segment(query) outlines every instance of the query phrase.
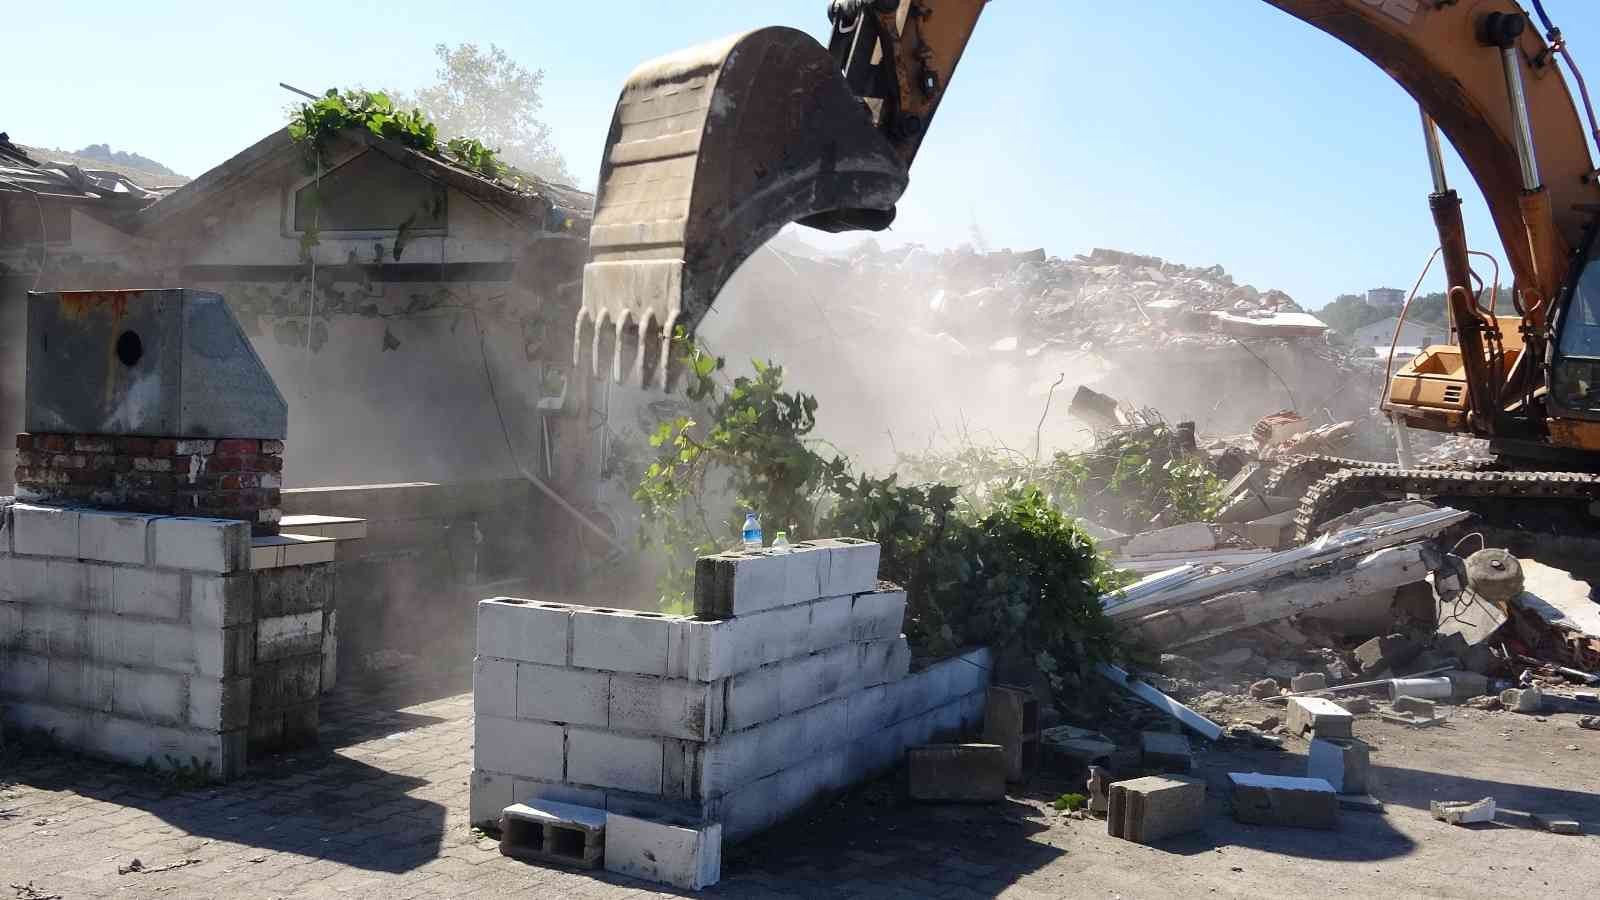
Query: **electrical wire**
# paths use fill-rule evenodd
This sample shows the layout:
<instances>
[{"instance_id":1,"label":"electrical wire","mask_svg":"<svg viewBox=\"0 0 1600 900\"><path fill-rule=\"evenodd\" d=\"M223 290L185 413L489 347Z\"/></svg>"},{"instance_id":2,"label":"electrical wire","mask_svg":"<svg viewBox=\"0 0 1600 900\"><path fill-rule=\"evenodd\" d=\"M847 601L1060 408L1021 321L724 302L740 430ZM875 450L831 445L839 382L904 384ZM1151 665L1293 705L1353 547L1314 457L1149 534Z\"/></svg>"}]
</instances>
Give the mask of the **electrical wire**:
<instances>
[{"instance_id":1,"label":"electrical wire","mask_svg":"<svg viewBox=\"0 0 1600 900\"><path fill-rule=\"evenodd\" d=\"M1267 369L1275 377L1286 392L1290 402L1290 409L1296 409L1298 405L1294 394L1287 382L1269 363L1238 338L1230 336L1233 341L1238 344Z\"/></svg>"},{"instance_id":2,"label":"electrical wire","mask_svg":"<svg viewBox=\"0 0 1600 900\"><path fill-rule=\"evenodd\" d=\"M1402 307L1395 329L1385 367L1385 375L1379 389L1380 393L1376 407L1381 411L1388 412L1387 401L1388 387L1392 378L1392 367L1401 331L1410 306L1434 262L1442 251L1443 247L1435 247Z\"/></svg>"}]
</instances>

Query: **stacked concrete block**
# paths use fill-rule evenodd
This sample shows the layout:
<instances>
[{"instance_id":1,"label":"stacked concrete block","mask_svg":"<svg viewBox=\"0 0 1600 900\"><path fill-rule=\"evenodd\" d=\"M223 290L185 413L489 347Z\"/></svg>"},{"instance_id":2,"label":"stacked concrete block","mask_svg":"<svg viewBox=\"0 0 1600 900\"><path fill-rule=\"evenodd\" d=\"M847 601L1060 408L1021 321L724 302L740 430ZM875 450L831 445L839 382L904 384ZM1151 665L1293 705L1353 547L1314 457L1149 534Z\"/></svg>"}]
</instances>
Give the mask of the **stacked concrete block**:
<instances>
[{"instance_id":1,"label":"stacked concrete block","mask_svg":"<svg viewBox=\"0 0 1600 900\"><path fill-rule=\"evenodd\" d=\"M1037 767L1040 755L1040 738L1038 702L1027 689L1001 686L994 686L988 690L984 720L984 740L1005 747L1009 782L1025 781Z\"/></svg>"},{"instance_id":2,"label":"stacked concrete block","mask_svg":"<svg viewBox=\"0 0 1600 900\"><path fill-rule=\"evenodd\" d=\"M955 736L980 722L991 663L987 651L977 651L910 673L910 653L902 634L906 594L876 582L877 544L841 540L800 543L793 553L728 553L699 560L695 618L495 597L479 603L475 693L477 716L471 821L490 825L511 802L553 801L586 805L619 815L696 828L717 824L735 840L767 827L825 793L882 772L903 758L907 746Z\"/></svg>"},{"instance_id":3,"label":"stacked concrete block","mask_svg":"<svg viewBox=\"0 0 1600 900\"><path fill-rule=\"evenodd\" d=\"M248 753L315 741L326 591L315 567L285 568L257 574L249 569L250 527L246 522L50 507L20 504L8 507L0 534L0 700L11 726L43 729L67 746L127 762L208 767L214 776L227 778L242 771Z\"/></svg>"},{"instance_id":4,"label":"stacked concrete block","mask_svg":"<svg viewBox=\"0 0 1600 900\"><path fill-rule=\"evenodd\" d=\"M1206 786L1203 780L1182 776L1149 776L1110 784L1107 817L1107 832L1111 836L1138 843L1147 844L1201 828L1204 821Z\"/></svg>"}]
</instances>

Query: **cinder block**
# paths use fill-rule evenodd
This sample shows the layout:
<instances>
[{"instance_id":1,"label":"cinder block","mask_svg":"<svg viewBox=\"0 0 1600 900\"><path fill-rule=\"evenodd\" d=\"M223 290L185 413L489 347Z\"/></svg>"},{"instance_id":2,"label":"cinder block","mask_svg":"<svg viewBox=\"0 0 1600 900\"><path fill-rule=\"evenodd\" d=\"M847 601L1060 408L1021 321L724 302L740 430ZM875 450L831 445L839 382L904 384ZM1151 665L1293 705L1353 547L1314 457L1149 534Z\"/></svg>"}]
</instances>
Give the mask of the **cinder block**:
<instances>
[{"instance_id":1,"label":"cinder block","mask_svg":"<svg viewBox=\"0 0 1600 900\"><path fill-rule=\"evenodd\" d=\"M249 723L252 681L248 677L225 679L208 678L201 676L188 676L188 722L193 727L209 731L233 731L248 727Z\"/></svg>"},{"instance_id":2,"label":"cinder block","mask_svg":"<svg viewBox=\"0 0 1600 900\"><path fill-rule=\"evenodd\" d=\"M1331 829L1337 826L1338 798L1332 786L1322 778L1307 778L1236 772L1228 774L1233 786L1233 807L1236 820L1244 823L1323 829Z\"/></svg>"},{"instance_id":3,"label":"cinder block","mask_svg":"<svg viewBox=\"0 0 1600 900\"><path fill-rule=\"evenodd\" d=\"M253 572L255 599L255 618L261 619L325 609L332 604L335 575L330 565L292 565Z\"/></svg>"},{"instance_id":4,"label":"cinder block","mask_svg":"<svg viewBox=\"0 0 1600 900\"><path fill-rule=\"evenodd\" d=\"M858 656L853 647L841 647L829 652L810 654L787 660L776 665L780 675L780 713L784 715L795 713L828 699L849 693L849 679L855 675L855 663Z\"/></svg>"},{"instance_id":5,"label":"cinder block","mask_svg":"<svg viewBox=\"0 0 1600 900\"><path fill-rule=\"evenodd\" d=\"M256 640L256 661L268 661L282 659L314 653L320 656L323 630L323 614L321 610L258 619L255 624Z\"/></svg>"},{"instance_id":6,"label":"cinder block","mask_svg":"<svg viewBox=\"0 0 1600 900\"><path fill-rule=\"evenodd\" d=\"M515 679L515 715L520 718L602 727L607 727L609 719L609 696L612 677L610 673L522 663L517 665Z\"/></svg>"},{"instance_id":7,"label":"cinder block","mask_svg":"<svg viewBox=\"0 0 1600 900\"><path fill-rule=\"evenodd\" d=\"M0 696L24 699L43 699L47 698L49 659L45 656L9 650L0 645Z\"/></svg>"},{"instance_id":8,"label":"cinder block","mask_svg":"<svg viewBox=\"0 0 1600 900\"><path fill-rule=\"evenodd\" d=\"M474 743L474 765L476 769L549 781L563 781L565 744L562 726L547 723L479 716L475 720ZM505 787L507 802L510 803L510 782L508 778Z\"/></svg>"},{"instance_id":9,"label":"cinder block","mask_svg":"<svg viewBox=\"0 0 1600 900\"><path fill-rule=\"evenodd\" d=\"M152 534L152 562L157 566L218 574L248 570L250 559L250 524L244 521L193 517L163 517L151 521L148 526Z\"/></svg>"},{"instance_id":10,"label":"cinder block","mask_svg":"<svg viewBox=\"0 0 1600 900\"><path fill-rule=\"evenodd\" d=\"M477 631L477 655L559 666L567 665L573 612L576 607L502 597L483 600L478 604Z\"/></svg>"},{"instance_id":11,"label":"cinder block","mask_svg":"<svg viewBox=\"0 0 1600 900\"><path fill-rule=\"evenodd\" d=\"M110 569L112 588L112 610L120 615L169 620L177 620L182 616L183 578L182 573L141 568L120 568Z\"/></svg>"},{"instance_id":12,"label":"cinder block","mask_svg":"<svg viewBox=\"0 0 1600 900\"><path fill-rule=\"evenodd\" d=\"M610 671L662 676L668 675L669 641L674 619L655 613L638 613L579 607L572 616L572 666Z\"/></svg>"},{"instance_id":13,"label":"cinder block","mask_svg":"<svg viewBox=\"0 0 1600 900\"><path fill-rule=\"evenodd\" d=\"M1137 843L1150 844L1175 835L1197 830L1203 826L1205 809L1205 782L1199 779L1177 776L1150 776L1116 783L1110 785L1107 830L1109 835Z\"/></svg>"},{"instance_id":14,"label":"cinder block","mask_svg":"<svg viewBox=\"0 0 1600 900\"><path fill-rule=\"evenodd\" d=\"M146 562L146 541L148 524L158 516L130 513L85 510L79 516L79 540L77 556L82 559L118 563L141 565Z\"/></svg>"},{"instance_id":15,"label":"cinder block","mask_svg":"<svg viewBox=\"0 0 1600 900\"><path fill-rule=\"evenodd\" d=\"M742 730L779 717L783 714L783 672L790 663L780 663L736 674L727 681L726 698L726 726L729 731Z\"/></svg>"},{"instance_id":16,"label":"cinder block","mask_svg":"<svg viewBox=\"0 0 1600 900\"><path fill-rule=\"evenodd\" d=\"M850 640L858 642L891 639L900 634L904 624L906 605L906 593L902 590L868 591L855 595L852 602Z\"/></svg>"},{"instance_id":17,"label":"cinder block","mask_svg":"<svg viewBox=\"0 0 1600 900\"><path fill-rule=\"evenodd\" d=\"M854 680L856 689L900 681L908 676L911 660L911 651L904 635L885 640L876 640L858 644L852 644L849 648L857 658L857 676Z\"/></svg>"},{"instance_id":18,"label":"cinder block","mask_svg":"<svg viewBox=\"0 0 1600 900\"><path fill-rule=\"evenodd\" d=\"M720 880L722 825L713 824L700 828L692 828L609 813L606 813L605 866L607 871L673 886L685 890L697 890L714 885Z\"/></svg>"},{"instance_id":19,"label":"cinder block","mask_svg":"<svg viewBox=\"0 0 1600 900\"><path fill-rule=\"evenodd\" d=\"M84 747L91 713L85 710L64 708L44 702L15 702L6 704L7 723L25 733L40 733L49 736L52 741L71 747Z\"/></svg>"},{"instance_id":20,"label":"cinder block","mask_svg":"<svg viewBox=\"0 0 1600 900\"><path fill-rule=\"evenodd\" d=\"M32 555L71 559L79 557L80 514L79 510L19 503L11 506L11 524L14 552L19 555Z\"/></svg>"},{"instance_id":21,"label":"cinder block","mask_svg":"<svg viewBox=\"0 0 1600 900\"><path fill-rule=\"evenodd\" d=\"M1317 738L1312 740L1308 752L1307 776L1326 780L1338 794L1361 794L1369 791L1370 754L1368 745L1358 740L1346 739Z\"/></svg>"},{"instance_id":22,"label":"cinder block","mask_svg":"<svg viewBox=\"0 0 1600 900\"><path fill-rule=\"evenodd\" d=\"M518 664L513 661L478 656L474 661L473 694L475 715L505 718L517 718Z\"/></svg>"},{"instance_id":23,"label":"cinder block","mask_svg":"<svg viewBox=\"0 0 1600 900\"><path fill-rule=\"evenodd\" d=\"M156 626L154 648L159 667L219 678L228 678L251 674L255 656L255 624L249 624L218 629L194 629L155 623L149 623ZM186 669L179 661L187 654L193 665Z\"/></svg>"},{"instance_id":24,"label":"cinder block","mask_svg":"<svg viewBox=\"0 0 1600 900\"><path fill-rule=\"evenodd\" d=\"M552 801L537 801L532 804L516 803L504 809L500 817L500 851L503 855L531 862L549 862L586 868L597 868L606 849L607 814L604 810Z\"/></svg>"},{"instance_id":25,"label":"cinder block","mask_svg":"<svg viewBox=\"0 0 1600 900\"><path fill-rule=\"evenodd\" d=\"M218 777L227 778L239 773L243 767L243 747L222 734L187 730L139 722L124 718L103 716L94 718L91 728L87 728L85 748L90 753L135 764L153 760L159 767L169 765L172 758L190 766L196 760Z\"/></svg>"},{"instance_id":26,"label":"cinder block","mask_svg":"<svg viewBox=\"0 0 1600 900\"><path fill-rule=\"evenodd\" d=\"M1298 736L1310 731L1315 737L1330 738L1353 738L1353 714L1331 700L1320 697L1290 697L1287 704L1287 727L1290 733Z\"/></svg>"},{"instance_id":27,"label":"cinder block","mask_svg":"<svg viewBox=\"0 0 1600 900\"><path fill-rule=\"evenodd\" d=\"M0 578L0 599L4 599L78 610L91 609L91 600L86 591L87 573L90 567L71 559L34 559L14 557L6 560L10 578Z\"/></svg>"},{"instance_id":28,"label":"cinder block","mask_svg":"<svg viewBox=\"0 0 1600 900\"><path fill-rule=\"evenodd\" d=\"M26 606L21 611L21 631L10 643L15 649L53 658L90 656L91 632L88 626L90 615L77 610L40 606Z\"/></svg>"},{"instance_id":29,"label":"cinder block","mask_svg":"<svg viewBox=\"0 0 1600 900\"><path fill-rule=\"evenodd\" d=\"M825 796L842 789L850 783L847 748L838 747L830 750L818 752L779 773L779 802L775 817L779 822L812 805Z\"/></svg>"},{"instance_id":30,"label":"cinder block","mask_svg":"<svg viewBox=\"0 0 1600 900\"><path fill-rule=\"evenodd\" d=\"M808 633L804 634L791 648L787 656L829 648L847 643L851 640L853 596L847 595L822 598L809 605L811 616Z\"/></svg>"},{"instance_id":31,"label":"cinder block","mask_svg":"<svg viewBox=\"0 0 1600 900\"><path fill-rule=\"evenodd\" d=\"M913 747L908 750L908 793L913 800L953 802L996 802L1005 798L1007 766L1004 748L993 744L941 744Z\"/></svg>"},{"instance_id":32,"label":"cinder block","mask_svg":"<svg viewBox=\"0 0 1600 900\"><path fill-rule=\"evenodd\" d=\"M230 575L210 575L194 574L181 576L189 581L190 621L195 628L217 628L242 624L254 619L254 576L247 573L238 573Z\"/></svg>"},{"instance_id":33,"label":"cinder block","mask_svg":"<svg viewBox=\"0 0 1600 900\"><path fill-rule=\"evenodd\" d=\"M113 686L113 708L116 713L140 722L179 725L185 724L189 717L189 701L187 680L184 676L165 672L138 671L127 668L114 669Z\"/></svg>"},{"instance_id":34,"label":"cinder block","mask_svg":"<svg viewBox=\"0 0 1600 900\"><path fill-rule=\"evenodd\" d=\"M661 739L573 727L568 731L566 780L580 784L660 795L663 785L663 745Z\"/></svg>"},{"instance_id":35,"label":"cinder block","mask_svg":"<svg viewBox=\"0 0 1600 900\"><path fill-rule=\"evenodd\" d=\"M1141 759L1143 767L1147 770L1175 773L1187 773L1193 769L1193 761L1189 743L1185 735L1155 731L1143 731L1141 735Z\"/></svg>"},{"instance_id":36,"label":"cinder block","mask_svg":"<svg viewBox=\"0 0 1600 900\"><path fill-rule=\"evenodd\" d=\"M631 731L704 742L723 731L725 690L721 682L711 683L643 676L619 675L612 676L609 703L609 729L615 731Z\"/></svg>"},{"instance_id":37,"label":"cinder block","mask_svg":"<svg viewBox=\"0 0 1600 900\"><path fill-rule=\"evenodd\" d=\"M1025 781L1037 767L1040 755L1040 741L1038 703L1026 689L997 686L991 686L988 691L983 737L985 742L1002 745L1007 753L1008 780L1015 782Z\"/></svg>"},{"instance_id":38,"label":"cinder block","mask_svg":"<svg viewBox=\"0 0 1600 900\"><path fill-rule=\"evenodd\" d=\"M854 538L834 538L806 542L828 549L829 561L822 582L822 596L853 595L875 590L877 586L880 555L880 547L877 543Z\"/></svg>"},{"instance_id":39,"label":"cinder block","mask_svg":"<svg viewBox=\"0 0 1600 900\"><path fill-rule=\"evenodd\" d=\"M498 827L500 813L513 803L513 778L508 775L475 769L470 780L469 818L472 825Z\"/></svg>"},{"instance_id":40,"label":"cinder block","mask_svg":"<svg viewBox=\"0 0 1600 900\"><path fill-rule=\"evenodd\" d=\"M784 584L782 592L782 600L785 605L789 605L808 602L828 595L824 590L824 575L829 571L831 555L829 550L800 543L782 556L784 563Z\"/></svg>"},{"instance_id":41,"label":"cinder block","mask_svg":"<svg viewBox=\"0 0 1600 900\"><path fill-rule=\"evenodd\" d=\"M667 738L663 743L663 779L662 798L669 800L692 800L698 798L699 781L702 759L707 745L702 742ZM634 814L639 811L608 804L607 808L627 814Z\"/></svg>"},{"instance_id":42,"label":"cinder block","mask_svg":"<svg viewBox=\"0 0 1600 900\"><path fill-rule=\"evenodd\" d=\"M563 783L517 778L513 780L512 795L512 802L530 804L542 801L551 801L605 809L606 805L607 795L604 791L579 787Z\"/></svg>"},{"instance_id":43,"label":"cinder block","mask_svg":"<svg viewBox=\"0 0 1600 900\"><path fill-rule=\"evenodd\" d=\"M696 560L694 603L696 616L706 618L726 618L759 612L788 604L785 592L785 582L788 565L787 555L763 550L759 551L734 551L702 557Z\"/></svg>"}]
</instances>

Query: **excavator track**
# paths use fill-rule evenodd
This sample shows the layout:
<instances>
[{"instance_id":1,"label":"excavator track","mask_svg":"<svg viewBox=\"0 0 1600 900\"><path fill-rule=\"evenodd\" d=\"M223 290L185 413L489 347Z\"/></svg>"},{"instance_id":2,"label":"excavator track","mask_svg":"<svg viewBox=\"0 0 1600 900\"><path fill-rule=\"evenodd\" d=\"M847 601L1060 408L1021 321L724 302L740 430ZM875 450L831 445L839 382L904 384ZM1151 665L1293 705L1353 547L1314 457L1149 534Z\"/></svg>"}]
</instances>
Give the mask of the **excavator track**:
<instances>
[{"instance_id":1,"label":"excavator track","mask_svg":"<svg viewBox=\"0 0 1600 900\"><path fill-rule=\"evenodd\" d=\"M1332 518L1368 503L1418 496L1477 512L1489 526L1538 531L1592 531L1595 526L1594 502L1600 495L1600 475L1587 473L1528 471L1483 471L1421 468L1405 469L1367 464L1363 467L1342 470L1322 478L1302 497L1296 520L1296 541L1302 543L1316 536L1316 527Z\"/></svg>"},{"instance_id":2,"label":"excavator track","mask_svg":"<svg viewBox=\"0 0 1600 900\"><path fill-rule=\"evenodd\" d=\"M1261 492L1273 496L1303 496L1310 488L1329 476L1344 470L1399 471L1398 464L1324 455L1293 456L1272 468ZM1435 471L1483 471L1499 464L1491 459L1473 459L1415 466L1416 470Z\"/></svg>"}]
</instances>

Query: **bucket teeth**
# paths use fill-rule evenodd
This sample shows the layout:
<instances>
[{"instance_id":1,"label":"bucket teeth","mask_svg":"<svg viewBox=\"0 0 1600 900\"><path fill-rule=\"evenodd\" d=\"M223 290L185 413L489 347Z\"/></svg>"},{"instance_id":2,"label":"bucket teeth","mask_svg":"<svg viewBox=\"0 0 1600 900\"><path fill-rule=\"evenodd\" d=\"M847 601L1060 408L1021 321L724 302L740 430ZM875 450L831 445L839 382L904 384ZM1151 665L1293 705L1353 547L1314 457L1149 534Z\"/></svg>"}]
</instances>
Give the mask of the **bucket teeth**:
<instances>
[{"instance_id":1,"label":"bucket teeth","mask_svg":"<svg viewBox=\"0 0 1600 900\"><path fill-rule=\"evenodd\" d=\"M829 52L803 31L778 27L739 34L646 63L628 77L615 111L600 172L575 343L576 365L586 352L596 378L609 365L611 378L670 390L674 380L671 338L678 327L690 336L741 262L789 223L800 221L831 228L885 228L908 181L905 167L840 75Z\"/></svg>"}]
</instances>

